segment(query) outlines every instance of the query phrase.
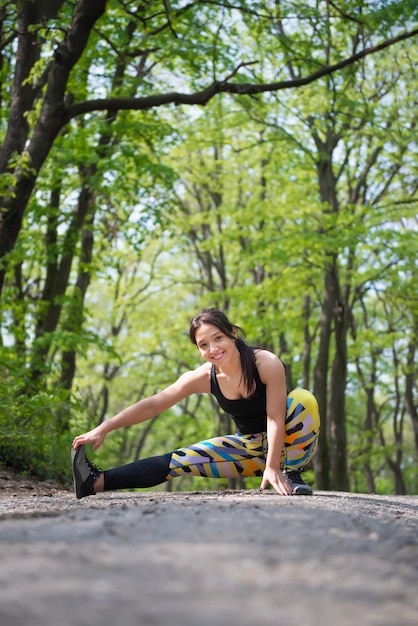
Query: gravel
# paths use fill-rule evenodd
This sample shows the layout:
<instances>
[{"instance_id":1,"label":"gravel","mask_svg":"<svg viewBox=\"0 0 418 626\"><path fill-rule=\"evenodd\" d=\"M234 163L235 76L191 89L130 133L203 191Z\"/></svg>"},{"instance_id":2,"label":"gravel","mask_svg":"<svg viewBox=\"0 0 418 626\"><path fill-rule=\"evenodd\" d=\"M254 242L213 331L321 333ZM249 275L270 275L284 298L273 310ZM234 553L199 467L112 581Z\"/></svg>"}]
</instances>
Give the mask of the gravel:
<instances>
[{"instance_id":1,"label":"gravel","mask_svg":"<svg viewBox=\"0 0 418 626\"><path fill-rule=\"evenodd\" d=\"M2 489L0 482L0 625L5 626L214 626L237 625L312 626L332 624L339 626L417 626L418 618L418 496L386 496L317 491L314 496L282 497L270 491L146 492L123 492L103 494L77 501L72 493L52 484Z\"/></svg>"}]
</instances>

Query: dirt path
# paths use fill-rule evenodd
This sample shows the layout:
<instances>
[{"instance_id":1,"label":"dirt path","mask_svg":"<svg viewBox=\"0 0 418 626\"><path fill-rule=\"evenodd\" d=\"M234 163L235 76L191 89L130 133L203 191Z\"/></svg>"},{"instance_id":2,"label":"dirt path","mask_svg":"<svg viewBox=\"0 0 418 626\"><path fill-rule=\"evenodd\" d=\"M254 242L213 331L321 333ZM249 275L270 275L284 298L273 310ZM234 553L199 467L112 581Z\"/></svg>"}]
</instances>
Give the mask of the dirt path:
<instances>
[{"instance_id":1,"label":"dirt path","mask_svg":"<svg viewBox=\"0 0 418 626\"><path fill-rule=\"evenodd\" d=\"M71 494L49 485L28 492L0 491L0 626L223 626L227 625L346 626L416 626L418 622L418 497L398 497L320 492L312 497L280 497L270 492L261 494L254 491L183 493L134 493L104 494L78 501Z\"/></svg>"}]
</instances>

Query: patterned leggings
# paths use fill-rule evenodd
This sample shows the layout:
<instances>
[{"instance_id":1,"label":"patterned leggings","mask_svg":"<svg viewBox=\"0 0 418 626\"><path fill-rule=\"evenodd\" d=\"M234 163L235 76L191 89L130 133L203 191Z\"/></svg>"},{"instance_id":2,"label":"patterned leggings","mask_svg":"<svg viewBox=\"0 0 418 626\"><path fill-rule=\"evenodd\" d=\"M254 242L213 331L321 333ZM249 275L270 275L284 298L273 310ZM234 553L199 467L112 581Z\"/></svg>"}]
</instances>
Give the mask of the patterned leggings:
<instances>
[{"instance_id":1,"label":"patterned leggings","mask_svg":"<svg viewBox=\"0 0 418 626\"><path fill-rule=\"evenodd\" d=\"M164 455L152 457L121 466L104 472L104 490L151 487L181 475L190 475L217 478L234 478L240 476L250 477L261 476L264 472L267 449L267 439L266 432L254 434L239 434L222 436L209 439ZM282 469L302 469L313 457L317 447L320 422L318 406L315 398L308 390L297 389L288 394L284 447L280 465Z\"/></svg>"}]
</instances>

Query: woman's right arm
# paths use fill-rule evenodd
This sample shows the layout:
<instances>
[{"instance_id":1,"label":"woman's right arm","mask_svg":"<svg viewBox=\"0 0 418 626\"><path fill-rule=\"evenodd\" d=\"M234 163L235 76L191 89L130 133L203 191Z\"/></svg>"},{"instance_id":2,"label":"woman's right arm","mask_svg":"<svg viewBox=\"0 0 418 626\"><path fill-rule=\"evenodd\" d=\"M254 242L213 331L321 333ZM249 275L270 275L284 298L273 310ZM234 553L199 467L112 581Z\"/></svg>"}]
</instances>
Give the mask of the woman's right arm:
<instances>
[{"instance_id":1,"label":"woman's right arm","mask_svg":"<svg viewBox=\"0 0 418 626\"><path fill-rule=\"evenodd\" d=\"M183 399L195 393L210 393L210 384L208 366L205 364L195 370L189 371L181 375L175 383L154 395L143 399L136 403L124 409L113 417L104 421L94 429L74 438L72 446L75 449L81 445L92 444L93 450L97 449L103 442L107 434L112 431L121 428L144 422L152 418L176 404Z\"/></svg>"}]
</instances>

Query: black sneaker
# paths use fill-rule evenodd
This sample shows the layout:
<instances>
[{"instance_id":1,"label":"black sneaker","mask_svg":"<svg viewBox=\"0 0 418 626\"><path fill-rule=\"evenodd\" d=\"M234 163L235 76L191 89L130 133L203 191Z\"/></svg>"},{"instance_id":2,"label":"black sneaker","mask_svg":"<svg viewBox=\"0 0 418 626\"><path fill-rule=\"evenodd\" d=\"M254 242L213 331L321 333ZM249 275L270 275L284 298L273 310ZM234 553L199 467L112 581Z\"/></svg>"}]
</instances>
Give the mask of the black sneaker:
<instances>
[{"instance_id":1,"label":"black sneaker","mask_svg":"<svg viewBox=\"0 0 418 626\"><path fill-rule=\"evenodd\" d=\"M293 490L291 495L312 495L313 491L309 484L304 482L301 476L301 470L285 470L284 474Z\"/></svg>"},{"instance_id":2,"label":"black sneaker","mask_svg":"<svg viewBox=\"0 0 418 626\"><path fill-rule=\"evenodd\" d=\"M75 494L78 499L91 495L96 495L93 487L95 480L99 477L102 471L86 458L84 445L80 445L76 450L72 450L71 456L72 462L72 468Z\"/></svg>"}]
</instances>

